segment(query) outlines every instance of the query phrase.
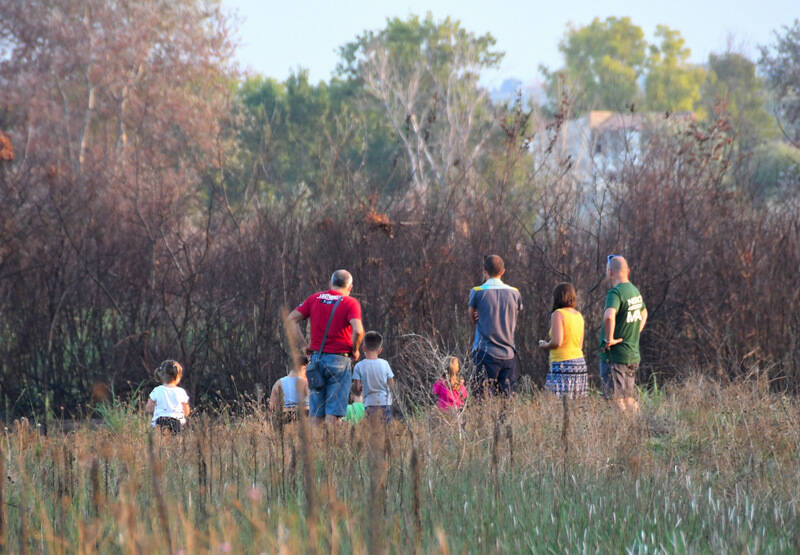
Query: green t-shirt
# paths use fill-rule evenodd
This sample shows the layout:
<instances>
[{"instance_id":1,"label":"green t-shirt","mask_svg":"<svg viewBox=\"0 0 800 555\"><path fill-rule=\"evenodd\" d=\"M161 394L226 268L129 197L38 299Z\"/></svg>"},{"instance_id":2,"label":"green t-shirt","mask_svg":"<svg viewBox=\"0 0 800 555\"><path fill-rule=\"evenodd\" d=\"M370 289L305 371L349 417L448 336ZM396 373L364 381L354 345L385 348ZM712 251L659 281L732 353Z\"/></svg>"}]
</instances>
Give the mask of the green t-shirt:
<instances>
[{"instance_id":1,"label":"green t-shirt","mask_svg":"<svg viewBox=\"0 0 800 555\"><path fill-rule=\"evenodd\" d=\"M624 364L638 363L641 359L639 349L640 329L642 318L641 311L646 308L642 295L636 287L630 282L625 282L617 285L609 290L606 297L605 308L616 308L616 321L614 333L614 337L623 339L622 343L612 346L608 354L609 362Z\"/></svg>"},{"instance_id":2,"label":"green t-shirt","mask_svg":"<svg viewBox=\"0 0 800 555\"><path fill-rule=\"evenodd\" d=\"M346 414L343 420L354 423L358 422L364 418L365 414L365 407L363 403L359 402L347 405L346 410Z\"/></svg>"}]
</instances>

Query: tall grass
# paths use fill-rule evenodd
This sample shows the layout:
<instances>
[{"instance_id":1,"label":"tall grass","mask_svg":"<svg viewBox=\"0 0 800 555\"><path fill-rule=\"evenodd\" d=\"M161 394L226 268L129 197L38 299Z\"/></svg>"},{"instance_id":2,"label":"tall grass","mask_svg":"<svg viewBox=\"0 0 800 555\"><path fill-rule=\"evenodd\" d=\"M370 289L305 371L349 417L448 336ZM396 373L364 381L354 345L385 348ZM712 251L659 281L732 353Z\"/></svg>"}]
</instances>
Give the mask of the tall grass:
<instances>
[{"instance_id":1,"label":"tall grass","mask_svg":"<svg viewBox=\"0 0 800 555\"><path fill-rule=\"evenodd\" d=\"M366 423L330 435L301 421L276 430L261 414L234 420L194 418L187 432L175 439L151 433L144 414L125 427L81 427L67 434L44 436L25 424L5 433L0 441L0 467L6 475L0 488L0 538L9 552L215 552L256 553L265 551L408 552L582 551L619 552L791 552L800 548L800 461L797 400L772 394L757 384L720 385L700 378L643 397L639 417L622 417L613 406L594 396L566 404L542 392L507 402L473 403L460 420L439 418L434 409L420 409L406 421L371 429Z\"/></svg>"}]
</instances>

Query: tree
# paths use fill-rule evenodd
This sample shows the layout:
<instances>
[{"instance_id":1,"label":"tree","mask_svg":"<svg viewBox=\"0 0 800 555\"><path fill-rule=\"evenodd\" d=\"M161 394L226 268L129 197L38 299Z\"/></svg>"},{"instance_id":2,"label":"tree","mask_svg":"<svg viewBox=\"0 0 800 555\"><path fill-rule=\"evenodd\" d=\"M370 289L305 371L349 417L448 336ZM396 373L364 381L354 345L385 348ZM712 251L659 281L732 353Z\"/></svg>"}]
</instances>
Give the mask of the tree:
<instances>
[{"instance_id":1,"label":"tree","mask_svg":"<svg viewBox=\"0 0 800 555\"><path fill-rule=\"evenodd\" d=\"M58 0L53 2L0 0L0 39L7 53L0 63L0 77L4 86L3 105L11 108L19 144L31 147L20 155L20 159L46 151L48 161L81 176L88 164L121 171L135 150L146 149L150 166L180 167L187 154L206 154L213 149L219 112L227 100L230 75L223 67L232 54L225 16L215 2L158 0L148 3L101 0Z\"/></svg>"},{"instance_id":2,"label":"tree","mask_svg":"<svg viewBox=\"0 0 800 555\"><path fill-rule=\"evenodd\" d=\"M756 73L756 67L753 62L741 54L730 52L719 54L710 53L708 61L708 73L702 89L701 105L704 115L715 117L721 110L729 120L736 137L740 151L748 151L765 140L775 136L774 120L766 110L766 92L763 87L763 83Z\"/></svg>"},{"instance_id":3,"label":"tree","mask_svg":"<svg viewBox=\"0 0 800 555\"><path fill-rule=\"evenodd\" d=\"M651 45L647 65L647 73L645 81L646 102L648 109L655 111L692 111L701 98L701 86L705 77L704 70L687 62L691 53L690 49L684 46L685 42L678 31L663 25L657 25L656 36L662 39L659 46Z\"/></svg>"},{"instance_id":4,"label":"tree","mask_svg":"<svg viewBox=\"0 0 800 555\"><path fill-rule=\"evenodd\" d=\"M647 46L642 29L631 22L630 18L607 17L604 21L596 17L589 26L579 27L569 26L558 47L565 59L565 67L553 73L546 68L541 68L548 82L546 87L551 106L559 106L564 87L572 101L572 112L581 113L594 109L623 111L634 109L640 100L639 80L645 68Z\"/></svg>"},{"instance_id":5,"label":"tree","mask_svg":"<svg viewBox=\"0 0 800 555\"><path fill-rule=\"evenodd\" d=\"M29 395L24 401L40 408L45 393L63 397L89 391L95 378L114 385L114 376L124 372L127 379L138 380L152 355L147 342L165 345L188 361L201 341L189 324L196 312L197 278L209 252L213 194L201 195L203 187L216 187L208 168L219 169L226 150L222 141L220 121L227 112L235 74L229 62L232 52L226 16L214 0L152 0L144 3L109 0L0 0L0 103L1 125L14 141L15 161L1 173L0 196L7 204L0 221L7 242L2 263L13 269L0 282L2 326L25 331L0 345L6 362L0 375L0 389L6 395ZM13 370L24 369L27 388ZM118 340L126 350L114 350Z\"/></svg>"},{"instance_id":6,"label":"tree","mask_svg":"<svg viewBox=\"0 0 800 555\"><path fill-rule=\"evenodd\" d=\"M770 47L761 47L761 55L760 64L766 76L767 81L776 98L774 109L781 129L785 136L795 147L800 148L800 19L795 19L792 26L784 26L782 32L776 32L776 42Z\"/></svg>"},{"instance_id":7,"label":"tree","mask_svg":"<svg viewBox=\"0 0 800 555\"><path fill-rule=\"evenodd\" d=\"M253 77L243 82L237 91L233 132L238 138L239 149L234 167L230 169L230 187L236 199L246 200L254 194L290 197L305 190L332 198L335 193L344 193L341 183L353 181L355 173L367 173L365 181L374 184L376 189L387 190L396 185L392 170L393 153L396 147L392 132L385 121L359 109L358 105L361 88L357 83L335 78L315 85L309 83L307 70L292 74L284 83L269 78Z\"/></svg>"},{"instance_id":8,"label":"tree","mask_svg":"<svg viewBox=\"0 0 800 555\"><path fill-rule=\"evenodd\" d=\"M463 29L459 23L448 18L437 23L429 13L424 20L414 15L407 20L395 18L388 21L385 28L377 32L366 32L341 48L342 61L339 70L342 75L359 83L389 123L405 152L413 191L421 201L431 187L440 190L455 177L450 173L455 170L461 176L474 170L487 136L486 129L491 123L482 112L486 106L486 92L478 84L481 69L496 67L503 55L493 49L496 40L490 35L477 36Z\"/></svg>"}]
</instances>

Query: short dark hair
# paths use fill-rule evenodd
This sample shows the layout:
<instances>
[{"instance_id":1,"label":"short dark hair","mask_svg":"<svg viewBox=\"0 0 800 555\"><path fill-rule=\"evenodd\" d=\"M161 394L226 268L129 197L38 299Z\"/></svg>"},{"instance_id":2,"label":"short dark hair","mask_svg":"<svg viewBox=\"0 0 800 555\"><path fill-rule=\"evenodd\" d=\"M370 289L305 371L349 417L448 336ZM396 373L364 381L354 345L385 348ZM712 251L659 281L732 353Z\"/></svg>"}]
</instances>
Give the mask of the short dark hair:
<instances>
[{"instance_id":1,"label":"short dark hair","mask_svg":"<svg viewBox=\"0 0 800 555\"><path fill-rule=\"evenodd\" d=\"M562 308L575 308L577 301L577 296L575 288L571 283L564 282L558 284L553 291L553 311Z\"/></svg>"},{"instance_id":2,"label":"short dark hair","mask_svg":"<svg viewBox=\"0 0 800 555\"><path fill-rule=\"evenodd\" d=\"M485 257L483 262L483 266L489 277L495 277L499 276L503 273L504 269L504 263L501 257L497 255L492 254Z\"/></svg>"},{"instance_id":3,"label":"short dark hair","mask_svg":"<svg viewBox=\"0 0 800 555\"><path fill-rule=\"evenodd\" d=\"M382 345L383 339L382 335L376 331L367 331L364 337L364 348L369 351L374 352L380 349Z\"/></svg>"},{"instance_id":4,"label":"short dark hair","mask_svg":"<svg viewBox=\"0 0 800 555\"><path fill-rule=\"evenodd\" d=\"M163 361L156 371L156 375L162 382L166 382L168 383L174 381L179 375L183 373L183 368L177 361L170 359Z\"/></svg>"}]
</instances>

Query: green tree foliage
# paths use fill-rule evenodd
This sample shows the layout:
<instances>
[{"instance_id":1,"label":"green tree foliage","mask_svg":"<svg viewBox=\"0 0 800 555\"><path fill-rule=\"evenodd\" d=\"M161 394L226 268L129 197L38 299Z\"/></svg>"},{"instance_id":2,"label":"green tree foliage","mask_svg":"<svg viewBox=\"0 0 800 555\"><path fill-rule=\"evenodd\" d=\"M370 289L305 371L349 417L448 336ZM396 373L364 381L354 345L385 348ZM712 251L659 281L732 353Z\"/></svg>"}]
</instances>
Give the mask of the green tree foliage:
<instances>
[{"instance_id":1,"label":"green tree foliage","mask_svg":"<svg viewBox=\"0 0 800 555\"><path fill-rule=\"evenodd\" d=\"M236 200L250 199L254 194L271 198L290 196L307 191L332 195L340 191L343 180L352 181L357 174L370 174L362 179L381 188L393 187L392 155L396 148L386 124L357 106L358 84L337 78L314 85L309 82L307 71L300 70L282 83L270 78L252 77L243 82L237 94L234 131L239 138L239 153L230 174L230 187Z\"/></svg>"},{"instance_id":2,"label":"green tree foliage","mask_svg":"<svg viewBox=\"0 0 800 555\"><path fill-rule=\"evenodd\" d=\"M800 19L796 19L791 27L785 26L781 32L776 32L776 43L770 47L762 47L760 64L766 76L767 81L776 98L775 111L779 124L787 139L793 143L795 147L800 148Z\"/></svg>"},{"instance_id":3,"label":"green tree foliage","mask_svg":"<svg viewBox=\"0 0 800 555\"><path fill-rule=\"evenodd\" d=\"M590 25L582 27L570 26L558 47L565 59L565 67L554 72L541 68L547 79L547 93L552 106L559 106L563 86L572 100L572 111L578 113L593 109L603 109L620 111L634 109L641 97L638 82L645 68L647 44L642 29L631 22L630 18L607 17L604 21L596 17Z\"/></svg>"},{"instance_id":4,"label":"green tree foliage","mask_svg":"<svg viewBox=\"0 0 800 555\"><path fill-rule=\"evenodd\" d=\"M363 86L365 108L370 111L377 110L389 124L404 150L413 190L422 195L434 184L439 188L454 178L458 179L475 169L475 164L482 152L492 121L488 116L486 92L478 84L481 70L497 66L503 54L493 49L496 40L489 34L478 36L463 29L459 22L447 18L437 23L429 13L426 18L390 19L383 30L366 32L341 48L342 61L338 69L342 75Z\"/></svg>"},{"instance_id":5,"label":"green tree foliage","mask_svg":"<svg viewBox=\"0 0 800 555\"><path fill-rule=\"evenodd\" d=\"M765 143L756 147L749 160L750 177L749 182L750 187L757 197L764 198L778 198L800 184L800 149L779 140Z\"/></svg>"},{"instance_id":6,"label":"green tree foliage","mask_svg":"<svg viewBox=\"0 0 800 555\"><path fill-rule=\"evenodd\" d=\"M691 52L679 32L663 25L658 25L655 35L661 39L660 45L650 45L650 54L647 61L647 74L645 80L646 102L648 109L655 111L693 111L701 96L701 86L705 78L705 73L703 69L687 62Z\"/></svg>"},{"instance_id":7,"label":"green tree foliage","mask_svg":"<svg viewBox=\"0 0 800 555\"><path fill-rule=\"evenodd\" d=\"M762 81L756 73L756 67L753 62L741 54L729 52L721 54L710 54L708 62L708 74L702 90L702 110L701 115L711 117L722 114L729 119L741 150L746 151L767 139L776 136L774 120L766 110L766 94Z\"/></svg>"}]
</instances>

